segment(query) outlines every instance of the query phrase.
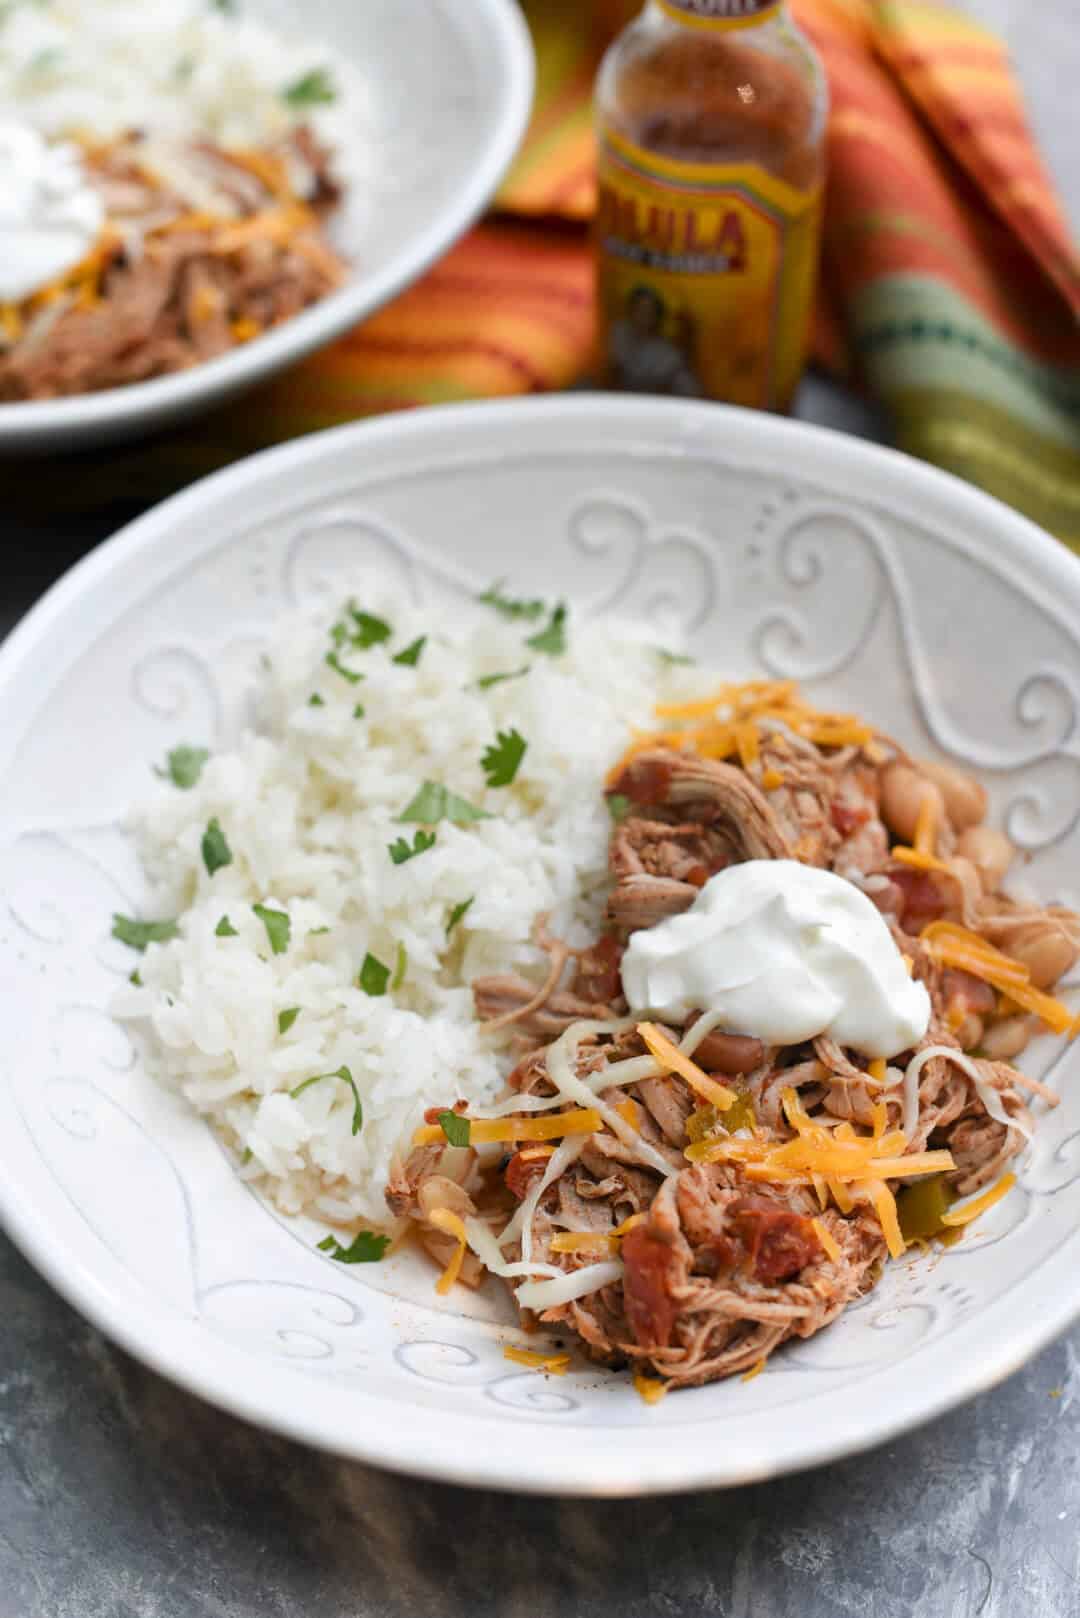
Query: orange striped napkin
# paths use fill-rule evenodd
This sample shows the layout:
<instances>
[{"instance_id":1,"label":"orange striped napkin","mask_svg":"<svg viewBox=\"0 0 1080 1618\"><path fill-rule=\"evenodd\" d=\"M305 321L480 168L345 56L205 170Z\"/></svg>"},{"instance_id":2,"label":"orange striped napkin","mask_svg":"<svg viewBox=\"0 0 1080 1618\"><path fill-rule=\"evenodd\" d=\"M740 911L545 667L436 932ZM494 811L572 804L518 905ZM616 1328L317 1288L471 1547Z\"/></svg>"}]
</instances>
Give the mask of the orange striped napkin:
<instances>
[{"instance_id":1,"label":"orange striped napkin","mask_svg":"<svg viewBox=\"0 0 1080 1618\"><path fill-rule=\"evenodd\" d=\"M900 445L986 487L1080 549L1080 259L1028 131L1018 90L1003 45L986 30L932 0L794 0L796 15L825 58L832 97L826 225L814 347L817 362L876 394L891 413ZM523 0L538 51L538 94L526 144L498 198L498 209L411 290L340 342L250 396L242 410L225 409L150 444L113 451L105 466L83 461L70 503L84 508L114 498L150 499L210 468L269 442L366 414L413 405L557 389L587 374L592 336L591 277L586 225L594 203L590 91L605 26L635 7L625 0Z\"/></svg>"}]
</instances>

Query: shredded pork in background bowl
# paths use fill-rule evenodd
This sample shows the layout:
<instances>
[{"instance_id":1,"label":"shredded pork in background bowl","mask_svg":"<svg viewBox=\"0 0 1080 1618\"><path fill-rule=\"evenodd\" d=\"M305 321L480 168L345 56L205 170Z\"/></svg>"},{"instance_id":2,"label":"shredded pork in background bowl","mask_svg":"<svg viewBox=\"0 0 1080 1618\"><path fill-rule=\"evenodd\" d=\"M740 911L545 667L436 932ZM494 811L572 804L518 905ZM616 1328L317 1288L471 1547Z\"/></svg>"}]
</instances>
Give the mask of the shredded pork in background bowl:
<instances>
[{"instance_id":1,"label":"shredded pork in background bowl","mask_svg":"<svg viewBox=\"0 0 1080 1618\"><path fill-rule=\"evenodd\" d=\"M362 183L363 155L355 150L363 121L364 90L355 69L334 59L328 47L283 40L234 7L203 0L158 0L150 7L127 0L17 0L0 15L0 162L15 165L4 211L2 228L25 270L0 297L0 402L43 400L102 390L177 372L217 357L280 324L340 286L348 270L323 231L344 185ZM34 277L35 248L45 264L77 216L55 206L56 171L43 176L36 196L27 174L36 153L18 138L21 130L63 148L68 166L58 174L98 210L101 225L67 255L60 273Z\"/></svg>"},{"instance_id":2,"label":"shredded pork in background bowl","mask_svg":"<svg viewBox=\"0 0 1080 1618\"><path fill-rule=\"evenodd\" d=\"M52 398L104 389L184 370L252 340L334 290L348 271L325 237L322 222L338 197L326 153L303 124L273 148L221 148L205 140L166 145L135 134L84 149L86 177L105 203L105 225L90 254L56 280L19 303L0 304L0 402Z\"/></svg>"}]
</instances>

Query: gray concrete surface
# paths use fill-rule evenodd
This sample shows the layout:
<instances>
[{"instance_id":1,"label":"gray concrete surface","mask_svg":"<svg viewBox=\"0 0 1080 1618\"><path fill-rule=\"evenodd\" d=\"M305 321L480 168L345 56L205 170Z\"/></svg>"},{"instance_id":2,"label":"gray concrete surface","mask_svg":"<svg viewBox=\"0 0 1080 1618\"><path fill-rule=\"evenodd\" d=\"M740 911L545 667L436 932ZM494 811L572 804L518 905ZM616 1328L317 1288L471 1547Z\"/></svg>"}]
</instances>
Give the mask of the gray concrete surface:
<instances>
[{"instance_id":1,"label":"gray concrete surface","mask_svg":"<svg viewBox=\"0 0 1080 1618\"><path fill-rule=\"evenodd\" d=\"M566 1618L850 1618L1078 1618L1080 1603L1080 1327L995 1391L895 1444L842 1464L753 1489L654 1502L582 1503L518 1500L413 1482L319 1456L221 1415L140 1367L80 1320L0 1237L0 1618ZM1080 81L1080 0L967 0L970 8L1002 27L1018 59L1037 128L1075 221L1080 221L1080 150L1074 88ZM57 529L5 529L0 634L106 529L88 522ZM860 405L821 384L810 384L799 413L874 437L877 424Z\"/></svg>"}]
</instances>

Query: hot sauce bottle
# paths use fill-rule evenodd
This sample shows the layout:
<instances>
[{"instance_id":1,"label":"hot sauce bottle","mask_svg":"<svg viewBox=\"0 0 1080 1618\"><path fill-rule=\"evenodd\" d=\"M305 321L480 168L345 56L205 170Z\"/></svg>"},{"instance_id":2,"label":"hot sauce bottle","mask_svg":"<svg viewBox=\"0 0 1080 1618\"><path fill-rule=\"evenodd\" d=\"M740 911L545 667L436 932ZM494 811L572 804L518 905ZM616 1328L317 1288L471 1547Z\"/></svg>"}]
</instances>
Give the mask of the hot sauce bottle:
<instances>
[{"instance_id":1,"label":"hot sauce bottle","mask_svg":"<svg viewBox=\"0 0 1080 1618\"><path fill-rule=\"evenodd\" d=\"M818 254L827 98L821 62L789 17L785 0L650 0L641 14L616 39L603 58L597 82L599 194L595 235L600 373L610 388L725 400L772 410L788 409L804 365Z\"/></svg>"}]
</instances>

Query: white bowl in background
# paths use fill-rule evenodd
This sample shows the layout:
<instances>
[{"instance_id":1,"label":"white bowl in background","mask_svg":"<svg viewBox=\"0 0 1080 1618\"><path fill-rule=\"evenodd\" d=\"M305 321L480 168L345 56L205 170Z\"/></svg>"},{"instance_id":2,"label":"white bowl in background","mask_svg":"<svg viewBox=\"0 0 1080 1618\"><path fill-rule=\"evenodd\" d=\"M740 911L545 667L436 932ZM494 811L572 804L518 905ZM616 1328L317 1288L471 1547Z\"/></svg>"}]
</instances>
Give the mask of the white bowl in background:
<instances>
[{"instance_id":1,"label":"white bowl in background","mask_svg":"<svg viewBox=\"0 0 1080 1618\"><path fill-rule=\"evenodd\" d=\"M1032 1046L1030 1068L1062 1092L1062 1106L1042 1116L1015 1190L950 1253L891 1264L880 1287L819 1336L781 1348L758 1379L684 1391L646 1408L625 1377L579 1366L559 1381L514 1368L501 1355L512 1305L496 1286L479 1300L435 1297L429 1265L407 1251L380 1265L344 1268L314 1250L313 1228L278 1218L240 1182L207 1125L141 1072L136 1047L105 1011L132 958L108 936L111 911L135 909L145 897L124 816L169 746L234 730L257 656L281 613L311 596L334 601L334 577L363 557L388 569L408 591L454 610L498 576L519 594L573 597L583 615L647 614L728 673L800 677L816 701L867 713L907 745L978 770L990 788L994 814L1027 853L1023 879L1037 894L1076 903L1080 832L1080 566L1062 547L986 495L907 457L817 428L722 407L609 397L571 396L409 413L305 438L214 475L146 515L79 564L31 613L0 651L0 1217L29 1259L97 1326L158 1371L238 1415L345 1455L443 1479L523 1490L623 1494L748 1482L877 1444L1005 1377L1080 1310L1080 1044Z\"/></svg>"},{"instance_id":2,"label":"white bowl in background","mask_svg":"<svg viewBox=\"0 0 1080 1618\"><path fill-rule=\"evenodd\" d=\"M54 452L137 436L212 407L340 336L418 278L468 227L492 197L521 142L531 107L535 64L527 29L516 0L245 0L245 10L269 25L324 41L361 69L371 90L371 184L364 196L346 196L329 234L353 269L342 287L290 320L226 354L184 372L93 393L52 400L0 403L0 454Z\"/></svg>"}]
</instances>

